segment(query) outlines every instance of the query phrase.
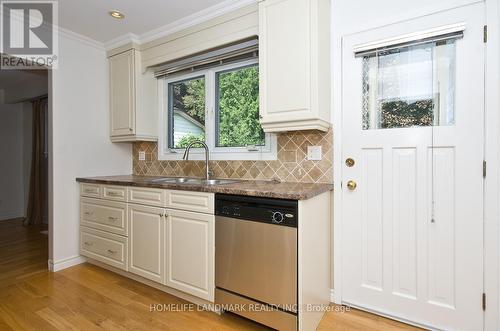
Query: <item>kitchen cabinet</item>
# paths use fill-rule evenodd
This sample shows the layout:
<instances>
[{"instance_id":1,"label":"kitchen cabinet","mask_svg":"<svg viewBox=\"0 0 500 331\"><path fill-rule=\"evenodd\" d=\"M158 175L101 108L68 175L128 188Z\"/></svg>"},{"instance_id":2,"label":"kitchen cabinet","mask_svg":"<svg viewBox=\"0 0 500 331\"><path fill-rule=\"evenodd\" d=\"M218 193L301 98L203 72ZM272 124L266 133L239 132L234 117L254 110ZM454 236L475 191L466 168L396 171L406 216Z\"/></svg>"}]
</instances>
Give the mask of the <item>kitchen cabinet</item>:
<instances>
[{"instance_id":1,"label":"kitchen cabinet","mask_svg":"<svg viewBox=\"0 0 500 331\"><path fill-rule=\"evenodd\" d=\"M260 0L259 5L259 50L260 108L261 124L265 132L276 132L312 129L326 131L330 128L330 0Z\"/></svg>"},{"instance_id":2,"label":"kitchen cabinet","mask_svg":"<svg viewBox=\"0 0 500 331\"><path fill-rule=\"evenodd\" d=\"M213 302L215 285L214 268L215 241L214 234L214 193L162 189L156 188L86 183L81 183L80 194L80 254L89 258L89 262L126 271L122 274L143 282L148 281L158 288L175 295L183 293L181 298L199 303Z\"/></svg>"},{"instance_id":3,"label":"kitchen cabinet","mask_svg":"<svg viewBox=\"0 0 500 331\"><path fill-rule=\"evenodd\" d=\"M157 128L156 83L152 72L142 72L141 61L141 54L138 49L133 48L122 51L112 52L109 58L110 100L110 133L111 141L116 142L151 141L157 141Z\"/></svg>"},{"instance_id":4,"label":"kitchen cabinet","mask_svg":"<svg viewBox=\"0 0 500 331\"><path fill-rule=\"evenodd\" d=\"M92 228L82 227L80 234L81 248L80 250L81 254L116 268L124 270L127 270L127 241L125 237L106 232L93 229Z\"/></svg>"},{"instance_id":5,"label":"kitchen cabinet","mask_svg":"<svg viewBox=\"0 0 500 331\"><path fill-rule=\"evenodd\" d=\"M127 205L124 203L110 201L106 201L99 199L85 198L81 198L80 207L80 213L81 225L108 232L120 235L127 236L128 231L127 216Z\"/></svg>"},{"instance_id":6,"label":"kitchen cabinet","mask_svg":"<svg viewBox=\"0 0 500 331\"><path fill-rule=\"evenodd\" d=\"M214 301L214 255L215 235L214 233L215 221L214 215L174 210L167 210L167 219L165 235L167 244L166 271L166 285L179 290L210 301Z\"/></svg>"},{"instance_id":7,"label":"kitchen cabinet","mask_svg":"<svg viewBox=\"0 0 500 331\"><path fill-rule=\"evenodd\" d=\"M165 247L164 226L165 210L161 208L129 204L128 210L129 226L129 271L148 279L159 282L163 282L164 274Z\"/></svg>"}]
</instances>

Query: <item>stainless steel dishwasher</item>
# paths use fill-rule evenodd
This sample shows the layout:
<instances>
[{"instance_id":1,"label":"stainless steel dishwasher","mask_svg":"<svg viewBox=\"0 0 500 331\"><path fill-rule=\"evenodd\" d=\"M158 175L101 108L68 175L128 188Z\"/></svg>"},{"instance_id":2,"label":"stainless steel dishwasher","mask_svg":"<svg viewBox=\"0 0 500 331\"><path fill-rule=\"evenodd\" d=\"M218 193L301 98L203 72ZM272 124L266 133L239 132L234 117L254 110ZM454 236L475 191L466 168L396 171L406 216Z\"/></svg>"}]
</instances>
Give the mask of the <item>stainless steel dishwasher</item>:
<instances>
[{"instance_id":1,"label":"stainless steel dishwasher","mask_svg":"<svg viewBox=\"0 0 500 331\"><path fill-rule=\"evenodd\" d=\"M297 201L217 194L215 211L216 273L216 302L232 312L279 330L297 330L297 242L298 206Z\"/></svg>"}]
</instances>

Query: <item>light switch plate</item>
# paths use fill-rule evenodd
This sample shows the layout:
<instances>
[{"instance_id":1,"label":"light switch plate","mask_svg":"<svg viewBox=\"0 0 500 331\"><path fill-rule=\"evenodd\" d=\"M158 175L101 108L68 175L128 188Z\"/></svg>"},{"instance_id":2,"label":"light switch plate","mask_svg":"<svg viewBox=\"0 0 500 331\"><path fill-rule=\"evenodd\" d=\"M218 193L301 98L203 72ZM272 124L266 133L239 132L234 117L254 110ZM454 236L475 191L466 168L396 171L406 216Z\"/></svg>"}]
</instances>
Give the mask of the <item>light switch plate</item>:
<instances>
[{"instance_id":1,"label":"light switch plate","mask_svg":"<svg viewBox=\"0 0 500 331\"><path fill-rule=\"evenodd\" d=\"M145 161L145 151L139 151L139 161Z\"/></svg>"},{"instance_id":2,"label":"light switch plate","mask_svg":"<svg viewBox=\"0 0 500 331\"><path fill-rule=\"evenodd\" d=\"M309 160L318 161L322 159L322 147L320 146L308 146L307 149L307 159Z\"/></svg>"}]
</instances>

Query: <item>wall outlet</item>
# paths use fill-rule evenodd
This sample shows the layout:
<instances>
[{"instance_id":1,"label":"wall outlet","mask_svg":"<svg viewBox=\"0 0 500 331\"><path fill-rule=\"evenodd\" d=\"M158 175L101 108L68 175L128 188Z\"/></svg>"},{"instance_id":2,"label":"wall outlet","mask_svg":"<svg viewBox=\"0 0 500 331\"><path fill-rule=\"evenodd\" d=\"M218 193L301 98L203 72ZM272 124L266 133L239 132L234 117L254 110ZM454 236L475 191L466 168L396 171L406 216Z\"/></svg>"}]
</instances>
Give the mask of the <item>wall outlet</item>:
<instances>
[{"instance_id":1,"label":"wall outlet","mask_svg":"<svg viewBox=\"0 0 500 331\"><path fill-rule=\"evenodd\" d=\"M308 146L307 149L307 159L309 160L318 161L322 159L322 147L320 146Z\"/></svg>"},{"instance_id":2,"label":"wall outlet","mask_svg":"<svg viewBox=\"0 0 500 331\"><path fill-rule=\"evenodd\" d=\"M139 161L145 161L146 157L145 155L145 151L139 151Z\"/></svg>"}]
</instances>

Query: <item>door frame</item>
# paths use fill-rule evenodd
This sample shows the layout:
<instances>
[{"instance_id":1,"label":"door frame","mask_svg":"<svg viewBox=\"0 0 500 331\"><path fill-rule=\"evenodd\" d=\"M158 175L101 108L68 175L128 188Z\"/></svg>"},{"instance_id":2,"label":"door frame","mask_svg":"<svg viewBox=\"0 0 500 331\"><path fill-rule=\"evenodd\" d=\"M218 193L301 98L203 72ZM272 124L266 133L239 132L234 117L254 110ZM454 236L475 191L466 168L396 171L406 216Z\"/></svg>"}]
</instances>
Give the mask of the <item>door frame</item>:
<instances>
[{"instance_id":1,"label":"door frame","mask_svg":"<svg viewBox=\"0 0 500 331\"><path fill-rule=\"evenodd\" d=\"M484 2L486 23L490 37L485 46L485 103L484 116L485 120L484 141L484 153L487 164L487 175L484 181L484 192L483 196L484 212L484 254L484 286L487 297L484 318L484 330L496 330L500 325L500 288L498 284L500 277L498 269L500 265L500 228L498 221L500 214L500 178L499 174L500 140L500 98L496 96L500 86L499 74L500 70L500 38L494 39L500 32L500 6L496 0L485 0L483 1L471 1L465 5L455 6L449 4L443 4L443 8L430 11L425 9L402 20L389 22L383 25L375 24L371 29L383 26L406 22L416 18L459 7L467 6L479 2ZM331 301L341 305L342 299L342 187L343 170L342 161L343 150L342 131L343 118L342 79L344 65L342 55L344 51L344 38L354 34L362 33L366 29L338 36L332 33L332 99L331 103L334 140L333 160L334 174L334 193L333 202L334 206L333 239L333 287L331 295Z\"/></svg>"}]
</instances>

